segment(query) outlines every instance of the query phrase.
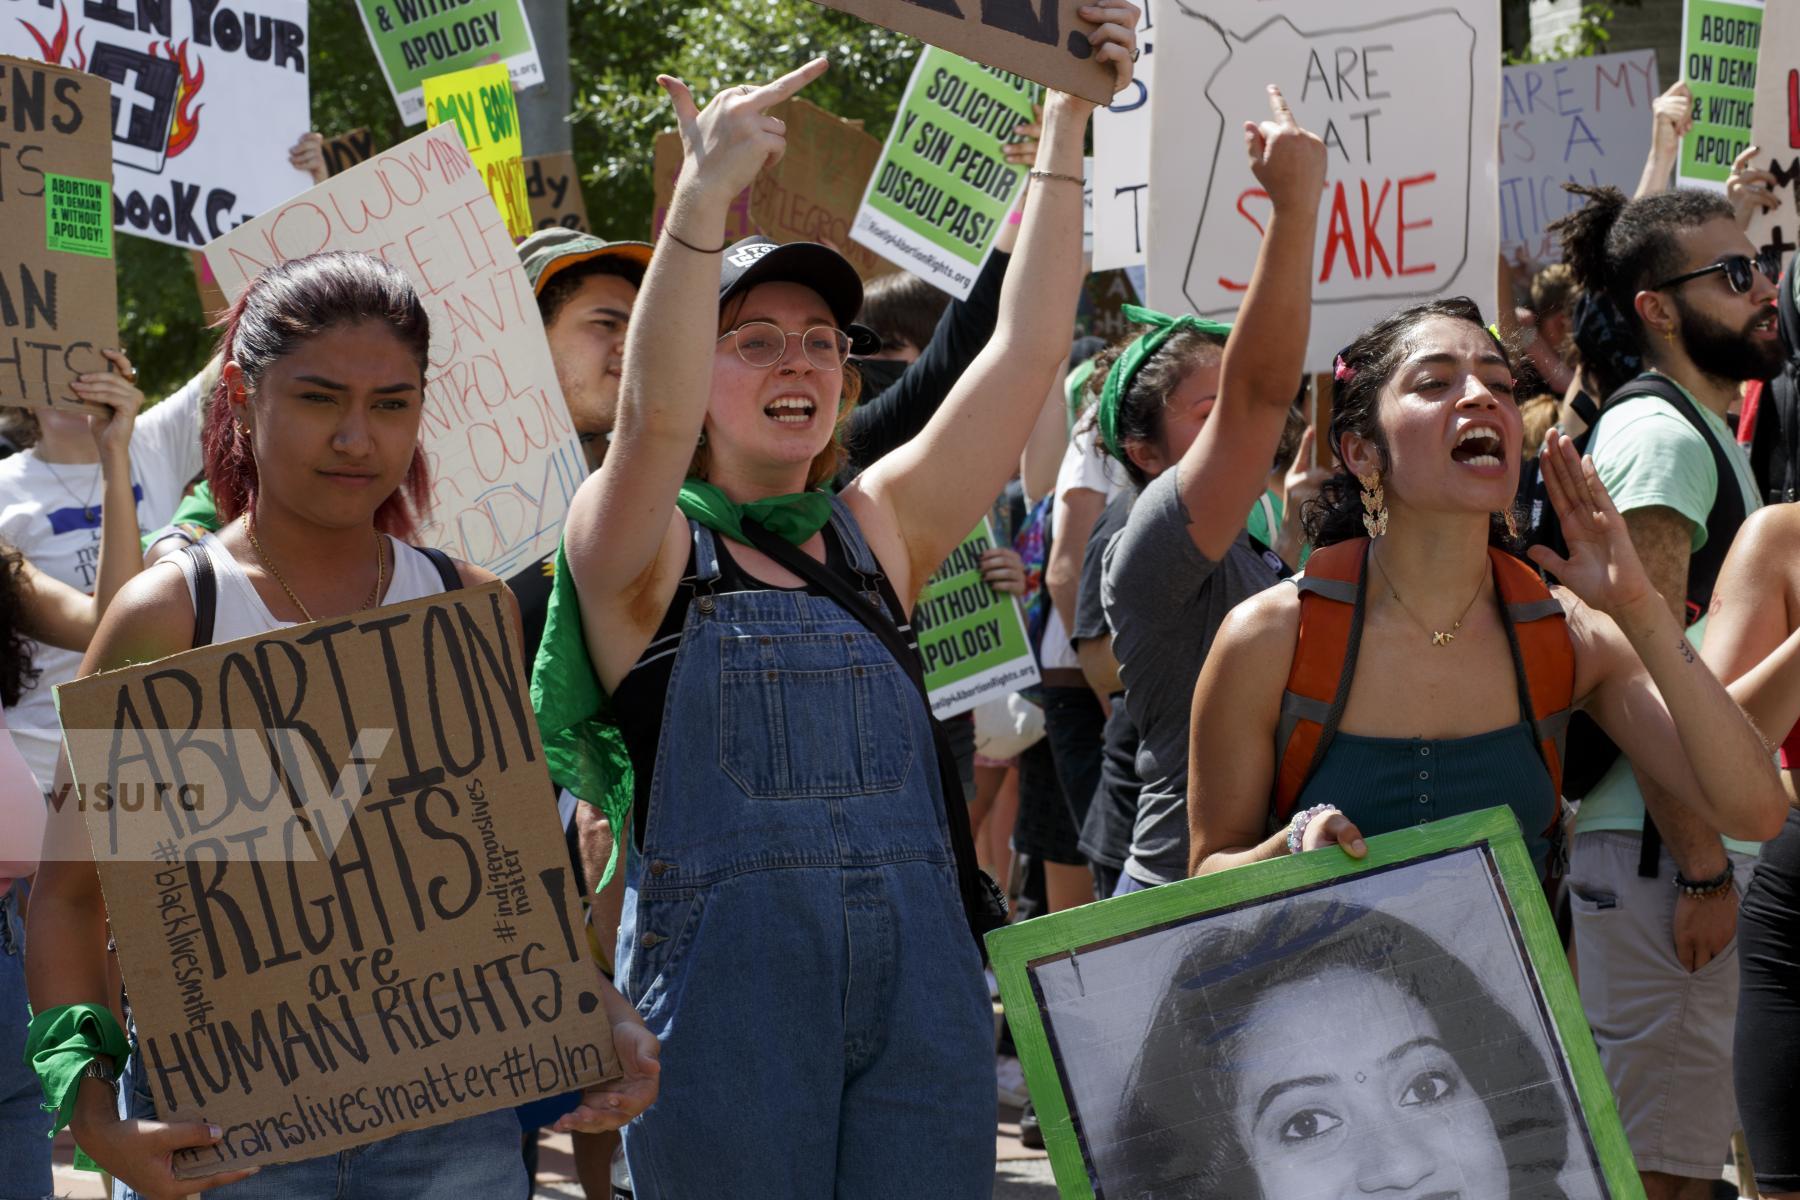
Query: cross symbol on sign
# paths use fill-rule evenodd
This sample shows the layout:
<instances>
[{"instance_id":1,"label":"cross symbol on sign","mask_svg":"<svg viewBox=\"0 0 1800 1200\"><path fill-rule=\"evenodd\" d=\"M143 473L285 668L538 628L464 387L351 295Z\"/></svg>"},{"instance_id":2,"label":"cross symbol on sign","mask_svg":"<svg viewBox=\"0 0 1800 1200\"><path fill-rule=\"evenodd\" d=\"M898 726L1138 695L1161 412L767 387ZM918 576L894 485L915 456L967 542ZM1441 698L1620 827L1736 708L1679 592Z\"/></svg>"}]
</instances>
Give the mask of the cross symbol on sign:
<instances>
[{"instance_id":1,"label":"cross symbol on sign","mask_svg":"<svg viewBox=\"0 0 1800 1200\"><path fill-rule=\"evenodd\" d=\"M180 81L180 69L174 62L111 43L102 42L95 46L88 71L113 82L112 115L115 161L156 173L161 172Z\"/></svg>"}]
</instances>

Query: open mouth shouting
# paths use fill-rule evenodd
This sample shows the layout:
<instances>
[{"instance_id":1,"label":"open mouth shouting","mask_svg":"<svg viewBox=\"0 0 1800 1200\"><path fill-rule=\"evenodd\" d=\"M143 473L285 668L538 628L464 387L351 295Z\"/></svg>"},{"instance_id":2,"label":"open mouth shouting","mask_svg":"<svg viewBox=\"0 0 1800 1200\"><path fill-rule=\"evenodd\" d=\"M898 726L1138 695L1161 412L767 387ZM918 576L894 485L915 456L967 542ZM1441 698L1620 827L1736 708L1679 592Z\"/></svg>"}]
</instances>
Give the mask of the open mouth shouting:
<instances>
[{"instance_id":1,"label":"open mouth shouting","mask_svg":"<svg viewBox=\"0 0 1800 1200\"><path fill-rule=\"evenodd\" d=\"M816 404L811 398L797 395L781 396L764 407L765 415L784 426L803 427L810 423L816 411Z\"/></svg>"},{"instance_id":2,"label":"open mouth shouting","mask_svg":"<svg viewBox=\"0 0 1800 1200\"><path fill-rule=\"evenodd\" d=\"M1751 322L1747 328L1749 336L1762 340L1772 340L1779 335L1778 318L1774 307L1770 306L1767 311Z\"/></svg>"},{"instance_id":3,"label":"open mouth shouting","mask_svg":"<svg viewBox=\"0 0 1800 1200\"><path fill-rule=\"evenodd\" d=\"M1463 429L1451 451L1452 459L1462 465L1476 469L1497 471L1503 469L1505 464L1505 444L1498 428L1484 424L1470 424Z\"/></svg>"}]
</instances>

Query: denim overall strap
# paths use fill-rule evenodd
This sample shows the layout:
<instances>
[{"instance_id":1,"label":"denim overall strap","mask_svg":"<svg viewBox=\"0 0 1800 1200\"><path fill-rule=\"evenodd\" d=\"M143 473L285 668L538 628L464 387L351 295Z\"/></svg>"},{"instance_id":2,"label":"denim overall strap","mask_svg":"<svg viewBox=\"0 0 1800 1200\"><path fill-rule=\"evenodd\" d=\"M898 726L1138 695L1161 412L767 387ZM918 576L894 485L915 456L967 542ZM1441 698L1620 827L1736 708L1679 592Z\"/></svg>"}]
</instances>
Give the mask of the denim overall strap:
<instances>
[{"instance_id":1,"label":"denim overall strap","mask_svg":"<svg viewBox=\"0 0 1800 1200\"><path fill-rule=\"evenodd\" d=\"M621 988L663 1042L660 1100L626 1131L627 1154L639 1200L669 1197L987 1196L992 1184L992 1018L977 955L967 933L949 848L927 714L912 684L876 636L827 598L789 589L703 591L689 605L670 677L639 852L630 862L618 957ZM879 567L841 501L831 518L848 561L872 590ZM696 573L709 588L719 581L716 542L702 529L695 537Z\"/></svg>"}]
</instances>

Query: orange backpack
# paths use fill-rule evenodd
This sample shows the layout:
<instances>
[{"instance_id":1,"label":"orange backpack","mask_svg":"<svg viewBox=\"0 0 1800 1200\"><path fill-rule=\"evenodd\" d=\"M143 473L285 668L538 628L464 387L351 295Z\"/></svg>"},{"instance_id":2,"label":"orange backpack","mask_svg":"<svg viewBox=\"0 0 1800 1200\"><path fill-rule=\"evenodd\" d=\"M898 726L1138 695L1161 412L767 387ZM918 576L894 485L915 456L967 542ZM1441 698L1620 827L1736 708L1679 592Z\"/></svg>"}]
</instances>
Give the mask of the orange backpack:
<instances>
[{"instance_id":1,"label":"orange backpack","mask_svg":"<svg viewBox=\"0 0 1800 1200\"><path fill-rule=\"evenodd\" d=\"M1292 580L1301 590L1301 618L1296 646L1282 704L1276 742L1278 767L1272 799L1272 827L1289 821L1301 793L1323 759L1349 693L1361 631L1358 598L1370 541L1363 537L1313 551L1302 575ZM1522 702L1529 695L1528 715L1552 784L1560 796L1563 741L1571 711L1575 671L1574 652L1564 612L1534 568L1507 552L1490 547L1489 554L1519 681ZM1553 838L1557 821L1545 833Z\"/></svg>"}]
</instances>

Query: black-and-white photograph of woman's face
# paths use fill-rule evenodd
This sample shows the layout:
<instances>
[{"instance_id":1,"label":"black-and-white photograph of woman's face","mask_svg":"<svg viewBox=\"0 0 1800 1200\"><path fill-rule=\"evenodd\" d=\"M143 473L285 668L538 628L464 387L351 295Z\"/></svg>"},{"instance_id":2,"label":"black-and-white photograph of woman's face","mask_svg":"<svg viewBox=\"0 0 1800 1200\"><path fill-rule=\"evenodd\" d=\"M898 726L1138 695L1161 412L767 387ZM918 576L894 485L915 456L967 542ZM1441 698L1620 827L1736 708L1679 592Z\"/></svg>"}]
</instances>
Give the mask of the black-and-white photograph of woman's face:
<instances>
[{"instance_id":1,"label":"black-and-white photograph of woman's face","mask_svg":"<svg viewBox=\"0 0 1800 1200\"><path fill-rule=\"evenodd\" d=\"M1170 1200L1205 1197L1235 1200L1591 1200L1609 1195L1585 1128L1559 1044L1486 851L1472 848L1249 905L1190 917L1031 965L1030 974L1096 1195L1103 1200Z\"/></svg>"}]
</instances>

